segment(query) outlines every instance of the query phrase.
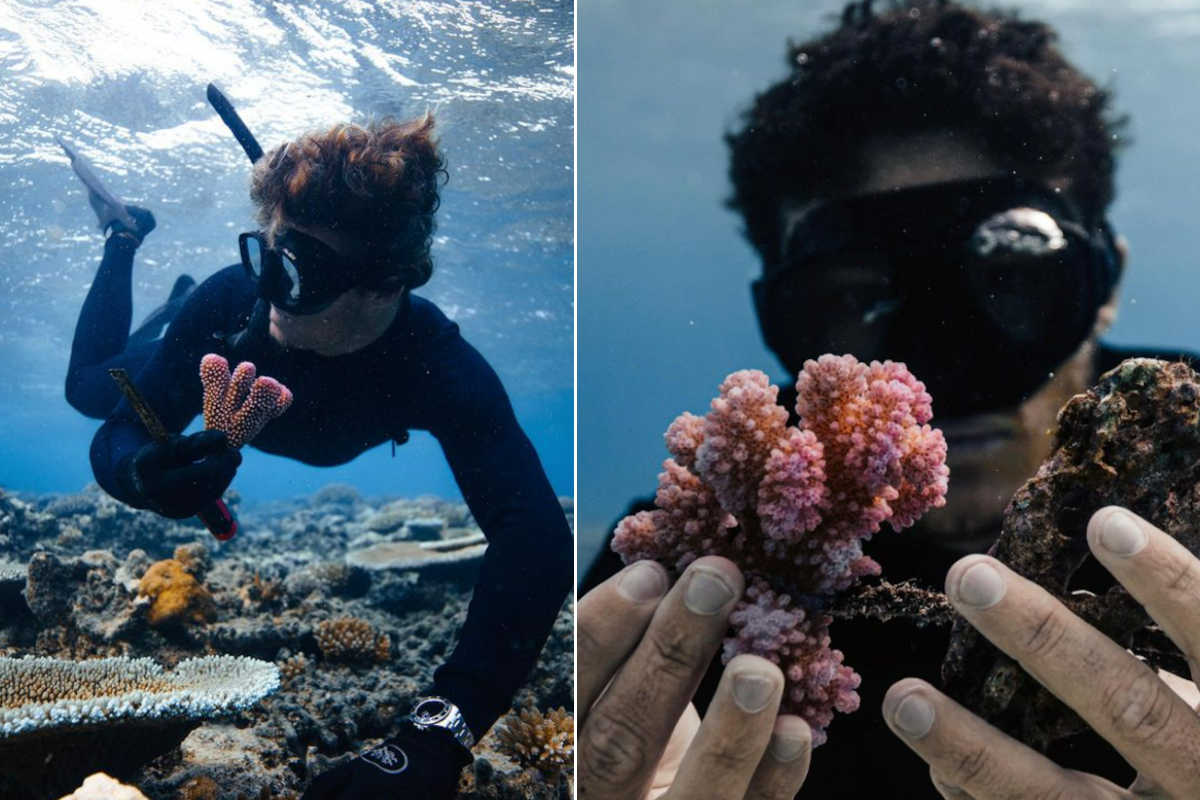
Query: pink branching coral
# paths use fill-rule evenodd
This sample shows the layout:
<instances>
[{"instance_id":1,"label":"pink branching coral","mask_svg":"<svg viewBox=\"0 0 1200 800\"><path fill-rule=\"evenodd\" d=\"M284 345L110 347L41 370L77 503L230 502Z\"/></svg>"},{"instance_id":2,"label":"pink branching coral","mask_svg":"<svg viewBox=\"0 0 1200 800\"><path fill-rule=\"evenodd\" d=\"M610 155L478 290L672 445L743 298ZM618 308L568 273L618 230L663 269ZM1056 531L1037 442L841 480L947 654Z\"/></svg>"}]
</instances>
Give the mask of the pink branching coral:
<instances>
[{"instance_id":1,"label":"pink branching coral","mask_svg":"<svg viewBox=\"0 0 1200 800\"><path fill-rule=\"evenodd\" d=\"M226 433L231 447L237 448L253 439L271 419L279 416L292 404L292 393L287 387L271 377L256 377L256 368L252 362L240 362L231 374L226 359L219 355L211 353L201 358L200 375L204 387L203 408L206 429L216 429Z\"/></svg>"},{"instance_id":2,"label":"pink branching coral","mask_svg":"<svg viewBox=\"0 0 1200 800\"><path fill-rule=\"evenodd\" d=\"M724 661L740 653L754 653L778 663L788 679L783 710L801 715L812 726L815 744L822 743L834 710L846 713L857 710L859 675L842 664L842 653L830 648L829 616L821 611L824 598L882 570L861 548L886 521L896 532L911 525L929 508L944 505L948 479L945 438L927 424L932 415L931 397L902 363L860 363L852 356L827 355L806 363L797 380L799 425L793 428L766 375L750 369L728 375L705 418L684 413L670 425L664 437L672 458L665 460L653 510L632 515L619 522L612 545L626 563L651 558L678 572L702 555L721 555L737 562L747 576L747 593L730 617L732 633L724 644Z\"/></svg>"}]
</instances>

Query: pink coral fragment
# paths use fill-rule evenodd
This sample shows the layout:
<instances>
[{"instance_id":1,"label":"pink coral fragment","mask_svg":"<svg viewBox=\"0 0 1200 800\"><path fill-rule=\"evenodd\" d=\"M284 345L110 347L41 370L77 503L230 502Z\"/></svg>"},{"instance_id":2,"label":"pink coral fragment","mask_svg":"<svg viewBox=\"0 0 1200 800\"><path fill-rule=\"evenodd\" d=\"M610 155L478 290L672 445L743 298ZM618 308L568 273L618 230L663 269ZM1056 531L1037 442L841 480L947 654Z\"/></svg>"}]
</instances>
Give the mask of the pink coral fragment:
<instances>
[{"instance_id":1,"label":"pink coral fragment","mask_svg":"<svg viewBox=\"0 0 1200 800\"><path fill-rule=\"evenodd\" d=\"M243 361L230 373L227 360L218 354L209 353L200 360L200 375L203 386L203 411L206 429L215 429L225 432L231 447L238 448L254 438L270 420L279 416L289 408L293 399L292 392L275 378L257 376L255 364Z\"/></svg>"},{"instance_id":2,"label":"pink coral fragment","mask_svg":"<svg viewBox=\"0 0 1200 800\"><path fill-rule=\"evenodd\" d=\"M777 392L764 373L748 369L728 375L705 418L685 413L670 425L664 439L671 454L660 475L655 510L624 518L616 530L612 546L626 562L652 558L679 572L701 555L721 555L736 561L746 575L749 589L730 619L732 635L725 641L725 660L739 653L755 653L778 663L788 679L784 708L805 717L813 730L815 744L822 742L834 712L849 713L857 708L859 676L842 663L842 653L830 648L829 617L807 611L792 598L828 595L850 588L862 578L880 574L881 568L861 547L886 521L896 532L912 524L927 510L944 504L948 481L945 437L927 424L932 416L932 397L903 364L888 361L863 364L852 356L827 355L806 363L796 382L798 426L787 426L787 411L776 403Z\"/></svg>"}]
</instances>

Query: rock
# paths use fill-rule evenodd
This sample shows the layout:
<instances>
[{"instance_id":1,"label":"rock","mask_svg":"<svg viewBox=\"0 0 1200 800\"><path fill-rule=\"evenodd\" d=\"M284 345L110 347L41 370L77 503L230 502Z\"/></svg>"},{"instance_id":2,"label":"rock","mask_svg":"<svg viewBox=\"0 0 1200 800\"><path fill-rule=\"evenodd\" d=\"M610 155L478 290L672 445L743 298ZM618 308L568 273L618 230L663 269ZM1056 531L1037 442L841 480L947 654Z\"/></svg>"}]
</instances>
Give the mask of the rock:
<instances>
[{"instance_id":1,"label":"rock","mask_svg":"<svg viewBox=\"0 0 1200 800\"><path fill-rule=\"evenodd\" d=\"M1005 511L1002 532L989 553L1041 586L1116 643L1177 674L1188 675L1186 663L1173 646L1158 634L1146 612L1092 559L1085 539L1087 522L1094 512L1107 505L1125 506L1177 539L1193 553L1200 554L1200 396L1200 377L1184 364L1148 359L1129 359L1101 376L1096 387L1071 399L1059 413L1052 452L1033 477L1017 492ZM955 624L943 669L944 685L955 698L1018 739L1045 750L1058 740L1077 735L1095 736L1079 718L960 618Z\"/></svg>"},{"instance_id":2,"label":"rock","mask_svg":"<svg viewBox=\"0 0 1200 800\"><path fill-rule=\"evenodd\" d=\"M137 788L122 783L103 772L98 772L85 779L82 785L71 794L64 796L59 800L149 800Z\"/></svg>"}]
</instances>

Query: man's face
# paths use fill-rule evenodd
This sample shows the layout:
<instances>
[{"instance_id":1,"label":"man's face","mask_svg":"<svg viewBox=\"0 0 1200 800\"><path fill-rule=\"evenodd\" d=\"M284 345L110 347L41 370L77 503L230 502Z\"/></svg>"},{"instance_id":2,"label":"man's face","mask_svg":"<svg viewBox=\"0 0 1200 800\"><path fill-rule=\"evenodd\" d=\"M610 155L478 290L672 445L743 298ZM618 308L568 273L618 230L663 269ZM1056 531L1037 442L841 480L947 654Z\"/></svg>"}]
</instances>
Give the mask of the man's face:
<instances>
[{"instance_id":1,"label":"man's face","mask_svg":"<svg viewBox=\"0 0 1200 800\"><path fill-rule=\"evenodd\" d=\"M1074 354L1053 369L1039 389L1017 406L961 413L956 419L938 415L938 392L933 391L934 424L944 430L948 445L948 461L951 471L947 507L928 513L922 524L956 549L970 551L985 548L998 530L1000 517L1010 497L1048 455L1056 412L1066 400L1090 384L1094 337L1088 337ZM1006 170L989 156L985 147L970 135L953 131L934 132L873 138L862 145L860 179L833 194L842 198L951 182L1006 176ZM823 338L836 344L837 350L871 358L897 357L886 352L886 345L865 321L891 312L896 280L884 267L885 254L854 246L853 240L833 255L818 256L806 264L822 276L819 290L809 286L810 295L820 293L811 311L830 321ZM811 200L783 204L781 220L784 235L811 210ZM978 358L988 360L987 344L981 341ZM809 269L788 279L804 282ZM936 335L938 320L930 320L931 330ZM1058 181L1057 188L1062 191L1066 182Z\"/></svg>"}]
</instances>

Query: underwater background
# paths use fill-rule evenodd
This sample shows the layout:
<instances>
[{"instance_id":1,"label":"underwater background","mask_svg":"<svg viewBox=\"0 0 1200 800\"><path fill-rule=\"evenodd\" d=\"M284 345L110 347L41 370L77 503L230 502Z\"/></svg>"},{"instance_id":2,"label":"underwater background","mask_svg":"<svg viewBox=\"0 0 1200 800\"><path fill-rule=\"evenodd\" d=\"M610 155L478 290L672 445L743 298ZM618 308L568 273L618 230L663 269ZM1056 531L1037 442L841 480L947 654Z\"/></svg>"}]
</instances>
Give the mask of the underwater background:
<instances>
[{"instance_id":1,"label":"underwater background","mask_svg":"<svg viewBox=\"0 0 1200 800\"><path fill-rule=\"evenodd\" d=\"M159 224L134 257L134 325L165 299L176 277L186 272L200 281L237 259L237 233L254 228L248 192L249 162L204 97L211 80L228 96L265 150L312 129L388 115L407 118L434 110L450 175L439 210L432 281L416 292L440 306L498 372L558 494L573 495L573 400L572 367L573 15L570 1L265 3L239 0L142 3L87 0L53 3L0 0L0 309L0 371L9 376L0 395L0 485L11 491L75 492L93 479L86 452L98 422L81 417L63 399L63 381L76 317L104 249L83 189L53 137L59 134L89 160L108 187L125 201L150 208ZM417 431L393 458L387 444L335 469L318 469L248 449L233 485L247 505L307 493L336 480L368 494L460 496L437 442Z\"/></svg>"},{"instance_id":2,"label":"underwater background","mask_svg":"<svg viewBox=\"0 0 1200 800\"><path fill-rule=\"evenodd\" d=\"M740 220L722 204L728 195L727 152L721 137L760 91L784 74L785 39L803 40L830 29L845 3L835 0L800 3L777 0L737 6L669 0L649 4L624 0L580 4L579 89L578 411L579 559L581 575L631 500L652 495L665 453L661 434L680 411L705 412L719 382L733 370L757 368L782 382L785 372L761 342L748 285L760 268L751 246L740 236ZM1059 30L1063 53L1100 84L1115 91L1114 110L1132 116L1125 134L1133 143L1118 154L1117 196L1109 218L1131 245L1116 324L1102 339L1113 344L1197 349L1200 331L1193 323L1200 282L1195 266L1200 239L1195 219L1200 181L1200 104L1195 103L1195 81L1200 72L1200 2L1193 0L1089 3L1084 0L1035 0L1016 4L1028 18L1045 20Z\"/></svg>"}]
</instances>

